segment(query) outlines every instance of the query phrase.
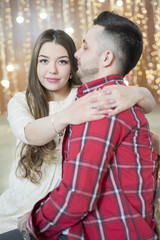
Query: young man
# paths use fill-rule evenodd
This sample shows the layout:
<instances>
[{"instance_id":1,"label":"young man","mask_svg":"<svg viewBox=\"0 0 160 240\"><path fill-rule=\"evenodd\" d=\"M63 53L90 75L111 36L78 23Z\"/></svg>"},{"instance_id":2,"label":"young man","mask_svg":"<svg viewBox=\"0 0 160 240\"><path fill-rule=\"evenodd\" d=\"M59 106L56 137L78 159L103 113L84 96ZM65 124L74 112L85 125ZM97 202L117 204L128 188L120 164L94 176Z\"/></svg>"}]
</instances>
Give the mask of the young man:
<instances>
[{"instance_id":1,"label":"young man","mask_svg":"<svg viewBox=\"0 0 160 240\"><path fill-rule=\"evenodd\" d=\"M68 127L64 141L63 148L63 178L58 188L49 193L46 197L37 203L28 219L27 228L38 239L44 239L53 240L65 235L67 239L92 239L96 240L149 239L157 239L154 229L153 212L153 200L156 181L156 160L157 156L154 150L148 124L140 107L136 105L130 109L111 117L107 115L104 119ZM78 60L78 73L85 84L79 87L77 97L80 97L95 89L102 88L107 85L124 84L123 77L137 64L142 52L142 34L136 25L127 19L111 12L105 11L98 16L95 20L94 25L88 32L85 38L83 47L76 52L75 56Z\"/></svg>"}]
</instances>

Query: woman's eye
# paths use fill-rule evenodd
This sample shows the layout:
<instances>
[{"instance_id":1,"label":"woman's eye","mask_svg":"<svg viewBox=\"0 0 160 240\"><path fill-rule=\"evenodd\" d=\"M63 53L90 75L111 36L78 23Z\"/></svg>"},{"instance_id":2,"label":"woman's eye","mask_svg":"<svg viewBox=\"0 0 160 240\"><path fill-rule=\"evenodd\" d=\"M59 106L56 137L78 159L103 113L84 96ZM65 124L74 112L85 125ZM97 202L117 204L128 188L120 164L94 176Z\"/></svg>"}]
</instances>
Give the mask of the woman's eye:
<instances>
[{"instance_id":1,"label":"woman's eye","mask_svg":"<svg viewBox=\"0 0 160 240\"><path fill-rule=\"evenodd\" d=\"M67 64L69 62L66 60L59 60L59 63L62 64Z\"/></svg>"},{"instance_id":2,"label":"woman's eye","mask_svg":"<svg viewBox=\"0 0 160 240\"><path fill-rule=\"evenodd\" d=\"M45 64L49 62L48 61L47 59L41 59L40 62L41 63Z\"/></svg>"}]
</instances>

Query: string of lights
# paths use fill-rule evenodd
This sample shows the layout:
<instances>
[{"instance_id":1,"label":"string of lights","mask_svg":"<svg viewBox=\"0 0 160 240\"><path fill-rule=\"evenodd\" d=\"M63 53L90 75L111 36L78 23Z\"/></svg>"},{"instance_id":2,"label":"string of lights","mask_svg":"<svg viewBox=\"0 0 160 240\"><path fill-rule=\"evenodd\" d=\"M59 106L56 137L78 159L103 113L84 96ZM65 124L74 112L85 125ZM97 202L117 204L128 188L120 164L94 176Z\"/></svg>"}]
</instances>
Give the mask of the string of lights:
<instances>
[{"instance_id":1,"label":"string of lights","mask_svg":"<svg viewBox=\"0 0 160 240\"><path fill-rule=\"evenodd\" d=\"M144 49L142 57L132 72L126 76L129 85L134 85L147 87L152 93L155 98L157 103L160 104L160 27L160 1L158 0L102 0L46 0L19 0L15 1L9 0L0 0L0 62L1 66L0 73L0 114L6 114L7 104L9 100L17 91L21 91L26 88L29 66L33 45L38 35L44 30L49 28L62 29L71 35L76 44L77 48L81 47L82 40L87 30L92 24L92 20L102 11L107 10L111 10L127 17L137 23L142 32L144 41Z\"/></svg>"}]
</instances>

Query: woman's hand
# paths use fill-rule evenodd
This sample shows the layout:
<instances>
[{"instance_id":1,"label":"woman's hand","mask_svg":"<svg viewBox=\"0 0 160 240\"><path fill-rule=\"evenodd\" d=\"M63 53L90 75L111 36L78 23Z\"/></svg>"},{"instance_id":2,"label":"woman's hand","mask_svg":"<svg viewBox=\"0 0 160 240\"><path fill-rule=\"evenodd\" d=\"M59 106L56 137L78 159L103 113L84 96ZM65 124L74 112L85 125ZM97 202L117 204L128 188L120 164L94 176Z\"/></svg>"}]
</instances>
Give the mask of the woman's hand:
<instances>
[{"instance_id":1,"label":"woman's hand","mask_svg":"<svg viewBox=\"0 0 160 240\"><path fill-rule=\"evenodd\" d=\"M57 113L57 119L65 119L66 125L71 124L77 125L88 121L98 120L104 118L107 114L111 116L115 115L130 108L136 104L140 105L140 107L144 108L145 113L152 111L155 105L154 99L148 89L140 87L133 86L115 85L106 86L102 89L96 90L92 92L87 94L71 104L70 106L60 113L61 117L58 117L59 113Z\"/></svg>"},{"instance_id":2,"label":"woman's hand","mask_svg":"<svg viewBox=\"0 0 160 240\"><path fill-rule=\"evenodd\" d=\"M63 110L63 116L59 117L59 119L64 119L64 117L67 124L73 124L75 125L83 123L89 121L98 120L104 118L109 108L109 106L104 108L105 107L103 107L106 102L106 100L105 93L101 90L97 91L96 89L96 91L89 93L73 102L70 106ZM56 115L61 114L62 113L58 113L54 116L56 117Z\"/></svg>"},{"instance_id":3,"label":"woman's hand","mask_svg":"<svg viewBox=\"0 0 160 240\"><path fill-rule=\"evenodd\" d=\"M70 124L77 125L88 121L99 120L103 118L113 110L111 109L117 107L117 101L113 98L119 98L116 95L119 88L119 85L117 88L109 87L104 87L103 89L99 89L89 93L73 102L71 105L62 111L55 114L54 118L55 124L57 131L59 130L59 126L63 125L63 123L66 125ZM123 91L121 92L125 92L126 87L123 86Z\"/></svg>"},{"instance_id":4,"label":"woman's hand","mask_svg":"<svg viewBox=\"0 0 160 240\"><path fill-rule=\"evenodd\" d=\"M107 109L109 106L110 108L107 113L110 115L115 115L121 112L130 108L136 104L143 108L144 112L144 113L148 113L152 111L154 108L156 104L156 103L152 95L148 89L143 87L132 86L116 85L112 85L110 86L105 86L102 91L107 95L106 98L106 104L104 105L104 109L105 107Z\"/></svg>"},{"instance_id":5,"label":"woman's hand","mask_svg":"<svg viewBox=\"0 0 160 240\"><path fill-rule=\"evenodd\" d=\"M139 96L139 93L137 87L135 88L122 85L112 85L110 86L105 86L102 91L107 95L106 98L106 103L104 106L104 108L108 108L107 114L108 114L112 116L117 114L130 108L136 104L142 96Z\"/></svg>"}]
</instances>

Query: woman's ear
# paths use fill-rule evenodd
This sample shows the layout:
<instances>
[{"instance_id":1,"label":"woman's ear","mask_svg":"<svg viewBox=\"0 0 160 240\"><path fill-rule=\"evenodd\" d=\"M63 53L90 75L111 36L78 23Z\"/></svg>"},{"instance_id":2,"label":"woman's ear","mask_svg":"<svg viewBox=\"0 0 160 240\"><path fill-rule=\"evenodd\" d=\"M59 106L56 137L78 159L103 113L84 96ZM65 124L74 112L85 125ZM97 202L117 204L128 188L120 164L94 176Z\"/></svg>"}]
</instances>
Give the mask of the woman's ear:
<instances>
[{"instance_id":1,"label":"woman's ear","mask_svg":"<svg viewBox=\"0 0 160 240\"><path fill-rule=\"evenodd\" d=\"M106 50L108 51L105 51L103 58L103 67L107 67L111 65L114 59L114 55L112 51L110 50Z\"/></svg>"}]
</instances>

